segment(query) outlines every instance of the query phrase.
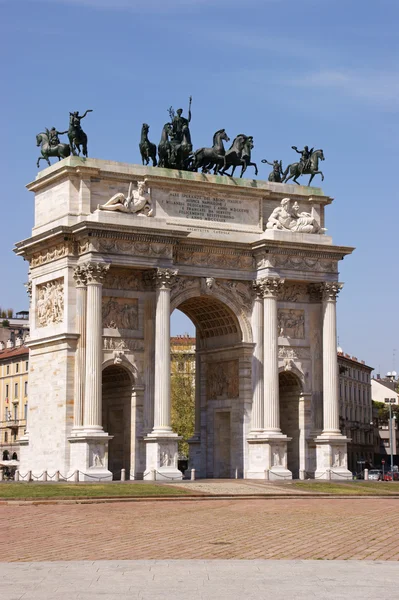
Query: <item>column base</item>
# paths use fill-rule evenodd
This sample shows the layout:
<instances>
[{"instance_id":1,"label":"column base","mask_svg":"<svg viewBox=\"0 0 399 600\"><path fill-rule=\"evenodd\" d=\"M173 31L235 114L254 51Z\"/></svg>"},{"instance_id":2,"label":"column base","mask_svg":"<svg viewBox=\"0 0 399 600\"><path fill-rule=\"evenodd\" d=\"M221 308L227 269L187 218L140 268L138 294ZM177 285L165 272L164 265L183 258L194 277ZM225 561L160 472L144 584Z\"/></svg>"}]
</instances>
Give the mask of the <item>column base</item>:
<instances>
[{"instance_id":1,"label":"column base","mask_svg":"<svg viewBox=\"0 0 399 600\"><path fill-rule=\"evenodd\" d=\"M178 462L178 441L182 438L173 432L161 435L158 435L157 432L153 432L144 438L146 445L146 469L143 476L144 480L169 481L169 482L182 480L183 476L182 472L177 468Z\"/></svg>"},{"instance_id":2,"label":"column base","mask_svg":"<svg viewBox=\"0 0 399 600\"><path fill-rule=\"evenodd\" d=\"M72 435L67 439L71 445L70 460L70 468L68 476L71 476L77 469L79 472L79 481L95 481L99 479L102 481L112 481L113 477L112 472L108 470L108 442L114 438L103 431L92 431L81 428L72 431Z\"/></svg>"},{"instance_id":3,"label":"column base","mask_svg":"<svg viewBox=\"0 0 399 600\"><path fill-rule=\"evenodd\" d=\"M287 443L293 439L281 434L272 434L265 432L262 433L252 432L247 439L249 452L248 461L248 468L246 474L246 479L259 479L281 481L288 479L292 479L292 472L287 469Z\"/></svg>"},{"instance_id":4,"label":"column base","mask_svg":"<svg viewBox=\"0 0 399 600\"><path fill-rule=\"evenodd\" d=\"M315 479L332 480L343 481L352 479L352 474L347 467L347 448L348 438L340 434L330 434L324 433L314 439L316 446L316 455L317 467L315 473Z\"/></svg>"}]
</instances>

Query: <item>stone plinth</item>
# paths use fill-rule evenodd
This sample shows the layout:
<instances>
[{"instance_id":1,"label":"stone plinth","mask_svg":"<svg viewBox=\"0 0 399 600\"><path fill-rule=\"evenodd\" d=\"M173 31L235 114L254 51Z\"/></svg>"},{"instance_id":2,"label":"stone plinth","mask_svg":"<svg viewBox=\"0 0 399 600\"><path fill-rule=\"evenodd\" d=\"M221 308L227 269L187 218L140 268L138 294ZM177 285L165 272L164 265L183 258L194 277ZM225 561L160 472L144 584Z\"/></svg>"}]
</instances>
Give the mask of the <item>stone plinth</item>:
<instances>
[{"instance_id":1,"label":"stone plinth","mask_svg":"<svg viewBox=\"0 0 399 600\"><path fill-rule=\"evenodd\" d=\"M144 474L144 480L177 481L183 478L182 472L178 470L178 442L180 438L176 434L163 437L157 436L151 434L145 438L146 448L146 470Z\"/></svg>"}]
</instances>

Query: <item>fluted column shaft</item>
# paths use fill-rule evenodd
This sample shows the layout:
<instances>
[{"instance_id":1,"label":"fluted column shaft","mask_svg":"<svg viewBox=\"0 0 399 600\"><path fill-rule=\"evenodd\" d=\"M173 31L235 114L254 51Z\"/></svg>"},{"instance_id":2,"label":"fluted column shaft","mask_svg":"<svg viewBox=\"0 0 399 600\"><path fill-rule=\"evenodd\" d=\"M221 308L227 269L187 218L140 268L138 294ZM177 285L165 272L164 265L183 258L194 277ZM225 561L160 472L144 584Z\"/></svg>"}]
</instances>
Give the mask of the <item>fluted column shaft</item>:
<instances>
[{"instance_id":1,"label":"fluted column shaft","mask_svg":"<svg viewBox=\"0 0 399 600\"><path fill-rule=\"evenodd\" d=\"M175 276L178 272L167 269L157 269L155 276L156 288L156 308L155 331L155 374L154 397L154 429L153 433L168 433L172 432L171 423L171 394L170 385L171 381L170 364L170 288Z\"/></svg>"},{"instance_id":2,"label":"fluted column shaft","mask_svg":"<svg viewBox=\"0 0 399 600\"><path fill-rule=\"evenodd\" d=\"M263 346L264 342L263 313L263 297L261 291L255 281L254 286L256 293L256 297L254 301L252 325L253 331L253 341L255 345L253 355L253 370L253 389L252 416L251 431L259 431L263 430L264 424L264 384L263 380L264 358L264 351Z\"/></svg>"},{"instance_id":3,"label":"fluted column shaft","mask_svg":"<svg viewBox=\"0 0 399 600\"><path fill-rule=\"evenodd\" d=\"M195 368L195 416L194 437L200 437L201 431L201 358L199 352L199 337L197 332L196 339Z\"/></svg>"},{"instance_id":4,"label":"fluted column shaft","mask_svg":"<svg viewBox=\"0 0 399 600\"><path fill-rule=\"evenodd\" d=\"M259 281L263 292L263 317L264 339L263 349L264 351L264 430L273 434L281 434L280 423L279 396L278 350L278 332L277 303L278 295L285 281L278 278L266 278Z\"/></svg>"},{"instance_id":5,"label":"fluted column shaft","mask_svg":"<svg viewBox=\"0 0 399 600\"><path fill-rule=\"evenodd\" d=\"M109 265L97 264L96 263L87 265L87 310L86 333L86 366L85 389L84 418L84 428L89 429L102 431L102 338L102 281L108 271Z\"/></svg>"},{"instance_id":6,"label":"fluted column shaft","mask_svg":"<svg viewBox=\"0 0 399 600\"><path fill-rule=\"evenodd\" d=\"M74 428L81 428L83 425L83 413L84 401L85 379L86 351L86 322L87 300L87 282L86 271L84 267L77 267L74 272L74 278L76 282L76 329L79 336L75 357L75 377L74 400Z\"/></svg>"},{"instance_id":7,"label":"fluted column shaft","mask_svg":"<svg viewBox=\"0 0 399 600\"><path fill-rule=\"evenodd\" d=\"M339 434L339 385L337 353L336 312L336 298L343 285L336 283L325 283L322 288L323 294L323 434Z\"/></svg>"}]
</instances>

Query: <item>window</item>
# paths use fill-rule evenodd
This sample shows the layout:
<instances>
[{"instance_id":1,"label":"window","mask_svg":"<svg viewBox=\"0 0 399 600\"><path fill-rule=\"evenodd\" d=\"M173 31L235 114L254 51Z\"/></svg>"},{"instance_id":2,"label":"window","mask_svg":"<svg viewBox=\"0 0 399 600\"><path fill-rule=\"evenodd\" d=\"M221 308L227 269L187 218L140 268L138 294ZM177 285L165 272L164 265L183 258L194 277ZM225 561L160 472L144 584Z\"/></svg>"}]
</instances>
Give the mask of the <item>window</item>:
<instances>
[{"instance_id":1,"label":"window","mask_svg":"<svg viewBox=\"0 0 399 600\"><path fill-rule=\"evenodd\" d=\"M18 383L15 383L14 388L14 397L17 398L18 398Z\"/></svg>"},{"instance_id":2,"label":"window","mask_svg":"<svg viewBox=\"0 0 399 600\"><path fill-rule=\"evenodd\" d=\"M4 442L7 443L8 441L8 432L5 432L4 435Z\"/></svg>"},{"instance_id":3,"label":"window","mask_svg":"<svg viewBox=\"0 0 399 600\"><path fill-rule=\"evenodd\" d=\"M24 396L26 397L28 394L28 383L26 380L24 383Z\"/></svg>"},{"instance_id":4,"label":"window","mask_svg":"<svg viewBox=\"0 0 399 600\"><path fill-rule=\"evenodd\" d=\"M18 404L15 403L13 406L13 420L16 421L18 420Z\"/></svg>"},{"instance_id":5,"label":"window","mask_svg":"<svg viewBox=\"0 0 399 600\"><path fill-rule=\"evenodd\" d=\"M19 371L19 363L16 363L15 368L15 372L18 373Z\"/></svg>"},{"instance_id":6,"label":"window","mask_svg":"<svg viewBox=\"0 0 399 600\"><path fill-rule=\"evenodd\" d=\"M28 371L29 367L29 363L27 360L25 363L25 370Z\"/></svg>"},{"instance_id":7,"label":"window","mask_svg":"<svg viewBox=\"0 0 399 600\"><path fill-rule=\"evenodd\" d=\"M11 366L7 365L6 370L6 374L8 375L10 371L10 367Z\"/></svg>"},{"instance_id":8,"label":"window","mask_svg":"<svg viewBox=\"0 0 399 600\"><path fill-rule=\"evenodd\" d=\"M24 406L24 417L25 421L27 418L27 414L28 406L26 403Z\"/></svg>"},{"instance_id":9,"label":"window","mask_svg":"<svg viewBox=\"0 0 399 600\"><path fill-rule=\"evenodd\" d=\"M5 389L6 394L4 395L6 395L6 399L8 399L9 395L9 386L10 385L6 384Z\"/></svg>"}]
</instances>

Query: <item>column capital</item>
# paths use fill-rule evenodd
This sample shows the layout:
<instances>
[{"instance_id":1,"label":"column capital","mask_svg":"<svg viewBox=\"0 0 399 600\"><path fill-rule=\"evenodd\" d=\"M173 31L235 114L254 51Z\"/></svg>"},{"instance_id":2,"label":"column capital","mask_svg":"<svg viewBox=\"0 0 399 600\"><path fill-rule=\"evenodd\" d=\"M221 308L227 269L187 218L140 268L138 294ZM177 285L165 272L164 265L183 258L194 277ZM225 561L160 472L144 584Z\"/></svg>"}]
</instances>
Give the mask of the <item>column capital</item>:
<instances>
[{"instance_id":1,"label":"column capital","mask_svg":"<svg viewBox=\"0 0 399 600\"><path fill-rule=\"evenodd\" d=\"M323 300L328 301L333 301L335 302L339 293L343 287L343 284L338 282L324 282L322 285L322 294Z\"/></svg>"},{"instance_id":2,"label":"column capital","mask_svg":"<svg viewBox=\"0 0 399 600\"><path fill-rule=\"evenodd\" d=\"M253 282L253 286L258 296L265 298L270 297L277 298L283 287L285 280L277 277L267 277L258 279Z\"/></svg>"},{"instance_id":3,"label":"column capital","mask_svg":"<svg viewBox=\"0 0 399 600\"><path fill-rule=\"evenodd\" d=\"M177 269L157 268L154 273L153 278L155 285L156 289L170 289L173 285L175 281L175 277L179 274Z\"/></svg>"},{"instance_id":4,"label":"column capital","mask_svg":"<svg viewBox=\"0 0 399 600\"><path fill-rule=\"evenodd\" d=\"M75 281L76 287L86 287L87 283L87 265L82 265L76 267L73 272L73 277Z\"/></svg>"},{"instance_id":5,"label":"column capital","mask_svg":"<svg viewBox=\"0 0 399 600\"><path fill-rule=\"evenodd\" d=\"M85 270L87 285L94 284L101 284L104 279L109 271L110 265L103 263L87 263L81 266Z\"/></svg>"}]
</instances>

